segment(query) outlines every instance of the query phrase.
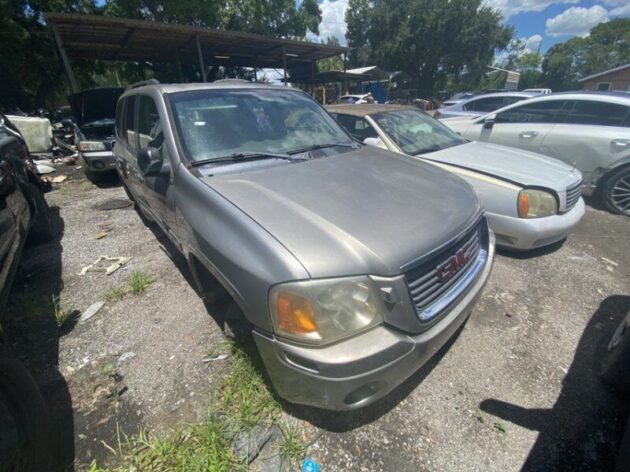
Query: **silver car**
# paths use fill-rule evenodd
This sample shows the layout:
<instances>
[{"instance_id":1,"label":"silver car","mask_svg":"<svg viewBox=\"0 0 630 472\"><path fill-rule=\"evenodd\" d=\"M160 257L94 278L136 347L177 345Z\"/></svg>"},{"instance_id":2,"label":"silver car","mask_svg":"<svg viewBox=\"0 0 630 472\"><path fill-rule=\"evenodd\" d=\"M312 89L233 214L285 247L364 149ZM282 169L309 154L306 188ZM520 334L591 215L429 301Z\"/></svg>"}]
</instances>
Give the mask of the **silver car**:
<instances>
[{"instance_id":1,"label":"silver car","mask_svg":"<svg viewBox=\"0 0 630 472\"><path fill-rule=\"evenodd\" d=\"M132 87L118 100L115 155L120 180L145 216L156 222L185 256L199 291L207 303L226 302L237 308L225 322L238 325L251 334L278 394L289 401L337 410L358 409L381 398L414 373L446 343L467 319L491 271L495 240L472 188L459 177L423 162L357 143L307 93L291 88L229 80L206 84L155 84Z\"/></svg>"},{"instance_id":2,"label":"silver car","mask_svg":"<svg viewBox=\"0 0 630 472\"><path fill-rule=\"evenodd\" d=\"M630 94L622 92L571 92L543 95L509 106L475 119L462 118L443 120L446 125L466 138L510 146L551 156L579 169L584 177L584 195L597 195L610 211L630 216Z\"/></svg>"},{"instance_id":3,"label":"silver car","mask_svg":"<svg viewBox=\"0 0 630 472\"><path fill-rule=\"evenodd\" d=\"M434 117L439 119L462 116L473 117L480 116L531 97L538 95L538 93L532 92L501 92L499 93L492 93L474 96L474 97L459 101L457 103L441 107L435 112Z\"/></svg>"},{"instance_id":4,"label":"silver car","mask_svg":"<svg viewBox=\"0 0 630 472\"><path fill-rule=\"evenodd\" d=\"M581 195L582 173L555 159L503 146L467 141L430 116L412 108L394 105L348 106L339 105L326 107L344 127L357 138L367 143L392 151L417 157L454 173L468 181L476 191L486 211L489 223L496 235L496 245L515 250L527 250L555 243L567 237L585 213L585 207Z\"/></svg>"}]
</instances>

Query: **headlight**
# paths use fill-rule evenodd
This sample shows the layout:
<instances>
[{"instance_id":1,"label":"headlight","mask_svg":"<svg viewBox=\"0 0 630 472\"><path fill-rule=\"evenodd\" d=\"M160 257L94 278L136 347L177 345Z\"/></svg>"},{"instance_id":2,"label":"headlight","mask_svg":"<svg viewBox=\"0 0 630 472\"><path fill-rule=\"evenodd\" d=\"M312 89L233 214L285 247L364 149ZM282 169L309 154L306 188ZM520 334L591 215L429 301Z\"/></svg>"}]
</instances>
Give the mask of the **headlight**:
<instances>
[{"instance_id":1,"label":"headlight","mask_svg":"<svg viewBox=\"0 0 630 472\"><path fill-rule=\"evenodd\" d=\"M554 195L546 191L531 189L525 189L520 191L518 197L518 213L520 218L531 218L544 217L557 214L557 201Z\"/></svg>"},{"instance_id":2,"label":"headlight","mask_svg":"<svg viewBox=\"0 0 630 472\"><path fill-rule=\"evenodd\" d=\"M383 321L384 304L371 280L366 276L349 278L307 281L282 284L273 288L270 294L271 311L275 330L277 334L309 343L327 343L356 333L377 325Z\"/></svg>"},{"instance_id":3,"label":"headlight","mask_svg":"<svg viewBox=\"0 0 630 472\"><path fill-rule=\"evenodd\" d=\"M79 150L84 152L87 151L102 151L106 150L106 147L104 143L99 141L83 141L79 142Z\"/></svg>"}]
</instances>

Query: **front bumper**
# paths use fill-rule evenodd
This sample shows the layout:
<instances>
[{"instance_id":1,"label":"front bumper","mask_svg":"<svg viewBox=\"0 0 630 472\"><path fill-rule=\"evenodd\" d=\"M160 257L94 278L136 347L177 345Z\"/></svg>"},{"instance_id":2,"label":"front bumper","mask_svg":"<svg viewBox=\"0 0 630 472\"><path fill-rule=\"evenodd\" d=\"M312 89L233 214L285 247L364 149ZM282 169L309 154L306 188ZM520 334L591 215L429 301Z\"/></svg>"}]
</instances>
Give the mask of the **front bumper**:
<instances>
[{"instance_id":1,"label":"front bumper","mask_svg":"<svg viewBox=\"0 0 630 472\"><path fill-rule=\"evenodd\" d=\"M504 248L516 250L530 250L552 244L566 238L579 222L585 213L585 203L581 197L570 211L563 214L540 218L525 219L490 213L486 214L490 226L495 233L497 246Z\"/></svg>"},{"instance_id":2,"label":"front bumper","mask_svg":"<svg viewBox=\"0 0 630 472\"><path fill-rule=\"evenodd\" d=\"M79 152L80 157L83 161L86 168L89 172L105 172L113 170L116 168L114 156L112 151L95 151L89 152Z\"/></svg>"},{"instance_id":3,"label":"front bumper","mask_svg":"<svg viewBox=\"0 0 630 472\"><path fill-rule=\"evenodd\" d=\"M254 331L254 338L275 389L280 396L291 402L332 410L353 410L370 404L389 393L415 372L435 354L454 334L469 316L489 276L494 256L494 237L491 236L486 265L467 291L438 321L425 331L416 335L407 334L383 325L361 334L331 345L319 347L310 347L288 343L271 335Z\"/></svg>"}]
</instances>

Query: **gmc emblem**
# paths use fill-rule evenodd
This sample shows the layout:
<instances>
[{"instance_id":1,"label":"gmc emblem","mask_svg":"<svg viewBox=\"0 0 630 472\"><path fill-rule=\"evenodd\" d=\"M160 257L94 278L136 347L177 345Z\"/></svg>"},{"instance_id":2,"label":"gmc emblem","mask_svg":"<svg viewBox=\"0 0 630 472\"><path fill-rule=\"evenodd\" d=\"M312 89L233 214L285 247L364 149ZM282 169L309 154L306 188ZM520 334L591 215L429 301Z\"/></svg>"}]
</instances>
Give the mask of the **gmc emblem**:
<instances>
[{"instance_id":1,"label":"gmc emblem","mask_svg":"<svg viewBox=\"0 0 630 472\"><path fill-rule=\"evenodd\" d=\"M474 240L469 242L458 250L454 255L439 265L436 269L438 280L443 283L453 277L466 263L470 258L471 254L471 250L475 241Z\"/></svg>"}]
</instances>

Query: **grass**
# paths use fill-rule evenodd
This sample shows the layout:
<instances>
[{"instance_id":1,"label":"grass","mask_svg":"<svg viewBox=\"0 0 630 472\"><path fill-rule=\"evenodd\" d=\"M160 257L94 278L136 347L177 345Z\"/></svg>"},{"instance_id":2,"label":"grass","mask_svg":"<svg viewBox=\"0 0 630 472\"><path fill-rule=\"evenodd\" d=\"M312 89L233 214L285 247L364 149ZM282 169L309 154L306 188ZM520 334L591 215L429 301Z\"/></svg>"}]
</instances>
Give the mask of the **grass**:
<instances>
[{"instance_id":1,"label":"grass","mask_svg":"<svg viewBox=\"0 0 630 472\"><path fill-rule=\"evenodd\" d=\"M137 294L141 294L145 292L149 286L154 280L144 273L140 271L133 271L127 280L127 284L131 292Z\"/></svg>"},{"instance_id":2,"label":"grass","mask_svg":"<svg viewBox=\"0 0 630 472\"><path fill-rule=\"evenodd\" d=\"M139 295L145 292L150 285L154 280L146 274L141 271L133 271L126 280L125 285L114 286L102 294L106 302L111 302L120 301L124 299L127 294L131 293Z\"/></svg>"},{"instance_id":3,"label":"grass","mask_svg":"<svg viewBox=\"0 0 630 472\"><path fill-rule=\"evenodd\" d=\"M269 425L280 422L281 407L263 379L262 369L257 356L249 356L249 349L254 349L253 340L245 347L229 341L222 347L230 352L230 370L221 382L208 419L200 423L186 427L166 439L151 438L144 432L123 444L119 442L119 454L120 466L116 469L101 469L93 462L89 472L134 471L147 470L154 471L193 470L215 472L247 470L247 465L236 457L231 447L231 440L238 431L247 431L255 425L260 423ZM302 433L298 428L280 424L280 429L284 438L277 451L283 462L289 462L292 466L299 463L306 455L308 446L303 439Z\"/></svg>"},{"instance_id":4,"label":"grass","mask_svg":"<svg viewBox=\"0 0 630 472\"><path fill-rule=\"evenodd\" d=\"M77 310L71 309L62 305L60 297L53 296L51 302L51 310L57 323L58 328L62 329L67 327L75 321L79 313Z\"/></svg>"}]
</instances>

